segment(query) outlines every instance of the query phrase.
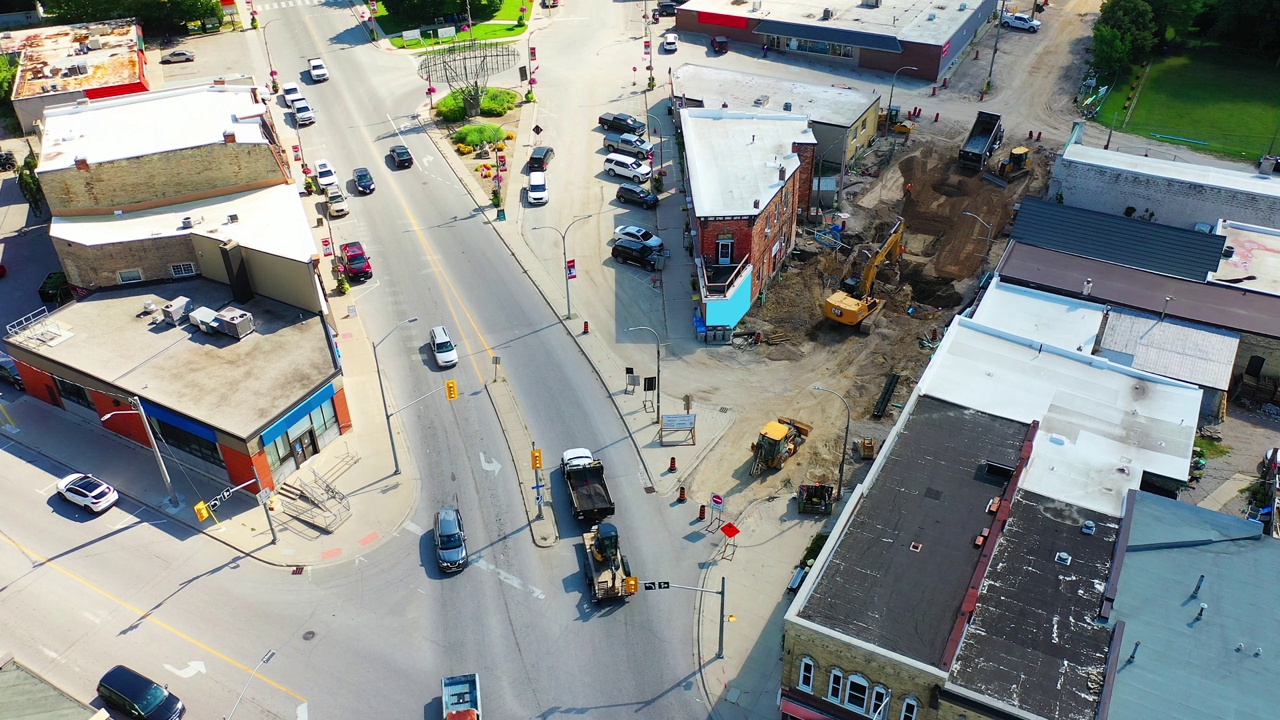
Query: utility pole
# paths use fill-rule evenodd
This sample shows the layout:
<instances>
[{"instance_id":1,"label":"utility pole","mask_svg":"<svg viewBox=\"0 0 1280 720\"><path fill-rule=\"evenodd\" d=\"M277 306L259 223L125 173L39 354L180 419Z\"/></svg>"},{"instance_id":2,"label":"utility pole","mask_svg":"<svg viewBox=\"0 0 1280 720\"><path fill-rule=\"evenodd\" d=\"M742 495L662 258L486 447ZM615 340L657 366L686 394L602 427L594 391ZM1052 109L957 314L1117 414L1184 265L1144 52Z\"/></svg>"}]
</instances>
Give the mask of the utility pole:
<instances>
[{"instance_id":1,"label":"utility pole","mask_svg":"<svg viewBox=\"0 0 1280 720\"><path fill-rule=\"evenodd\" d=\"M986 82L986 86L983 92L989 92L993 83L994 66L996 57L998 53L998 45L1002 25L1001 25L1005 12L1007 0L1001 0L1000 16L997 20L997 28L988 77Z\"/></svg>"}]
</instances>

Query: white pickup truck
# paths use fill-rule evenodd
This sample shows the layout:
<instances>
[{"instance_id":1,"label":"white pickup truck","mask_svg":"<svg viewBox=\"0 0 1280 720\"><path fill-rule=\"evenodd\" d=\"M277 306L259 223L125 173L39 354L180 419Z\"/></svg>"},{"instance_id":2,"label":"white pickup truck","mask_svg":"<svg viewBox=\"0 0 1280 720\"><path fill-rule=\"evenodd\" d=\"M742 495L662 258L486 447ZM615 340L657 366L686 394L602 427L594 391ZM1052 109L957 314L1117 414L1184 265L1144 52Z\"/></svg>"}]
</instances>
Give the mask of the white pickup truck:
<instances>
[{"instance_id":1,"label":"white pickup truck","mask_svg":"<svg viewBox=\"0 0 1280 720\"><path fill-rule=\"evenodd\" d=\"M328 81L330 76L326 66L322 58L312 58L308 60L310 74L313 81L318 83Z\"/></svg>"},{"instance_id":2,"label":"white pickup truck","mask_svg":"<svg viewBox=\"0 0 1280 720\"><path fill-rule=\"evenodd\" d=\"M1001 16L1001 25L1006 28L1015 28L1025 30L1031 33L1037 33L1042 23L1025 14L1019 13L1014 14L1006 13Z\"/></svg>"}]
</instances>

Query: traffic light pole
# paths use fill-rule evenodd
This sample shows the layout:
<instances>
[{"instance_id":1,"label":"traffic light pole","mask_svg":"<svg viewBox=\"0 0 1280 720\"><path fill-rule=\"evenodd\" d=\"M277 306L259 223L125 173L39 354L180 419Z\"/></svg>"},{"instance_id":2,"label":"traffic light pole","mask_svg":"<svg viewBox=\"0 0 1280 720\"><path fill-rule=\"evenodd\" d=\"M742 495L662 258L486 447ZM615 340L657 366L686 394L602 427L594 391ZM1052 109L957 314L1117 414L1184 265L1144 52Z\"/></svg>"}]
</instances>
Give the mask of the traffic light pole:
<instances>
[{"instance_id":1,"label":"traffic light pole","mask_svg":"<svg viewBox=\"0 0 1280 720\"><path fill-rule=\"evenodd\" d=\"M725 614L726 606L726 591L727 587L726 580L722 575L721 582L721 586L719 591L709 590L704 588L667 583L666 586L670 588L676 588L689 590L701 593L705 593L718 595L720 599L720 610L717 659L724 659L725 624L731 618Z\"/></svg>"}]
</instances>

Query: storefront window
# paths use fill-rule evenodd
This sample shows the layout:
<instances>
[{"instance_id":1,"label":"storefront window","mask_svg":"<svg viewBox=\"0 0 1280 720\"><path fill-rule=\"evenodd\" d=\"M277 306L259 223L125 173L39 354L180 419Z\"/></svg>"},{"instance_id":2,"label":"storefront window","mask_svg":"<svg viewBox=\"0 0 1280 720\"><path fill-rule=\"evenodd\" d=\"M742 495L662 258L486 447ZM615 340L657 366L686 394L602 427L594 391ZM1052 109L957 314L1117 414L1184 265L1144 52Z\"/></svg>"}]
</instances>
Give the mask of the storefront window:
<instances>
[{"instance_id":1,"label":"storefront window","mask_svg":"<svg viewBox=\"0 0 1280 720\"><path fill-rule=\"evenodd\" d=\"M55 377L55 383L62 399L92 410L95 409L93 404L85 388L75 383Z\"/></svg>"},{"instance_id":2,"label":"storefront window","mask_svg":"<svg viewBox=\"0 0 1280 720\"><path fill-rule=\"evenodd\" d=\"M183 429L170 425L159 419L150 418L155 424L155 429L157 433L169 447L180 450L216 466L226 468L218 444L193 434Z\"/></svg>"}]
</instances>

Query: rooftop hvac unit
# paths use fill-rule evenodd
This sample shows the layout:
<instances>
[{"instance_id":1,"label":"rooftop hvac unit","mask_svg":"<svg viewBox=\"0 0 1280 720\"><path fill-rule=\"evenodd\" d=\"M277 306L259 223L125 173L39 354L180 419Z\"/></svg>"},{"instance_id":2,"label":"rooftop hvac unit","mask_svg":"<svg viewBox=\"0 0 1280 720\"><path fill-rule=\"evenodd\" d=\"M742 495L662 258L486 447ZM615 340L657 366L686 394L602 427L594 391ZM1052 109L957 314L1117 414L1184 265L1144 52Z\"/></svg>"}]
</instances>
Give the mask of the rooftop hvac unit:
<instances>
[{"instance_id":1,"label":"rooftop hvac unit","mask_svg":"<svg viewBox=\"0 0 1280 720\"><path fill-rule=\"evenodd\" d=\"M832 8L823 8L822 20L826 21L832 19L834 14Z\"/></svg>"},{"instance_id":2,"label":"rooftop hvac unit","mask_svg":"<svg viewBox=\"0 0 1280 720\"><path fill-rule=\"evenodd\" d=\"M877 8L881 7L882 0L863 0L862 5L865 7L873 8Z\"/></svg>"},{"instance_id":3,"label":"rooftop hvac unit","mask_svg":"<svg viewBox=\"0 0 1280 720\"><path fill-rule=\"evenodd\" d=\"M77 70L80 75L86 75L89 73L87 61L80 61L76 66Z\"/></svg>"},{"instance_id":4,"label":"rooftop hvac unit","mask_svg":"<svg viewBox=\"0 0 1280 720\"><path fill-rule=\"evenodd\" d=\"M91 36L89 39L87 44L90 50L97 50L102 48L102 39L98 36Z\"/></svg>"},{"instance_id":5,"label":"rooftop hvac unit","mask_svg":"<svg viewBox=\"0 0 1280 720\"><path fill-rule=\"evenodd\" d=\"M242 338L254 332L253 316L249 312L233 307L228 307L217 314L218 330L233 337Z\"/></svg>"},{"instance_id":6,"label":"rooftop hvac unit","mask_svg":"<svg viewBox=\"0 0 1280 720\"><path fill-rule=\"evenodd\" d=\"M179 325L184 321L194 308L194 304L188 297L180 296L163 306L163 315L165 320L175 326Z\"/></svg>"},{"instance_id":7,"label":"rooftop hvac unit","mask_svg":"<svg viewBox=\"0 0 1280 720\"><path fill-rule=\"evenodd\" d=\"M193 228L193 221L190 216L182 217L181 224L182 229L189 229Z\"/></svg>"},{"instance_id":8,"label":"rooftop hvac unit","mask_svg":"<svg viewBox=\"0 0 1280 720\"><path fill-rule=\"evenodd\" d=\"M212 334L217 332L218 314L215 310L207 307L200 307L190 312L189 316L189 320L203 331Z\"/></svg>"}]
</instances>

